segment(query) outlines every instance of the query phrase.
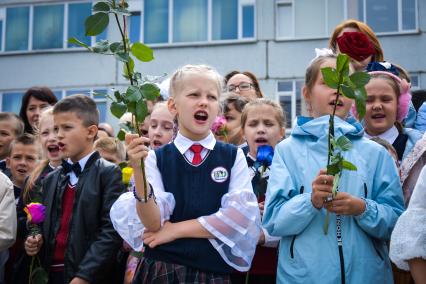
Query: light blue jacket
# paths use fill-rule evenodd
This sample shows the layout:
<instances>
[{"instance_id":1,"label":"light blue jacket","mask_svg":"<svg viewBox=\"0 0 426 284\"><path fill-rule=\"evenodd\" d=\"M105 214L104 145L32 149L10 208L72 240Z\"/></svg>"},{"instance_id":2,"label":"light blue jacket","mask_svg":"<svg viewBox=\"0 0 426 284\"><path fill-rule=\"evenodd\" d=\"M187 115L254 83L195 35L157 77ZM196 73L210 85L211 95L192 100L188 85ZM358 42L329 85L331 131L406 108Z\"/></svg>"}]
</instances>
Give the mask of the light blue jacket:
<instances>
[{"instance_id":1,"label":"light blue jacket","mask_svg":"<svg viewBox=\"0 0 426 284\"><path fill-rule=\"evenodd\" d=\"M426 130L426 102L424 102L420 107L418 111L417 116L415 123L414 128L420 131L425 132Z\"/></svg>"},{"instance_id":2,"label":"light blue jacket","mask_svg":"<svg viewBox=\"0 0 426 284\"><path fill-rule=\"evenodd\" d=\"M325 168L327 163L327 137L329 115L315 119L299 117L298 122L290 137L284 140L276 146L269 178L263 224L269 234L281 237L279 252L279 260L277 276L277 283L341 283L340 262L336 234L336 214L330 214L329 234L325 235L323 229L326 213L325 209L316 209L311 202L311 184L321 168ZM345 277L347 283L353 284L382 283L393 283L386 243L390 238L392 230L399 216L404 209L403 196L395 163L385 148L363 137L363 127L352 118L346 122L336 117L335 122L335 137L345 135L353 142L353 148L343 154L344 158L356 165L357 171L343 171L340 183L340 190L366 200L366 211L358 216L342 216L342 235Z\"/></svg>"},{"instance_id":3,"label":"light blue jacket","mask_svg":"<svg viewBox=\"0 0 426 284\"><path fill-rule=\"evenodd\" d=\"M419 140L422 138L423 134L422 132L416 129L410 128L405 128L404 126L403 131L403 133L407 135L408 135L408 139L406 145L403 155L403 161L407 156L413 149L418 140Z\"/></svg>"}]
</instances>

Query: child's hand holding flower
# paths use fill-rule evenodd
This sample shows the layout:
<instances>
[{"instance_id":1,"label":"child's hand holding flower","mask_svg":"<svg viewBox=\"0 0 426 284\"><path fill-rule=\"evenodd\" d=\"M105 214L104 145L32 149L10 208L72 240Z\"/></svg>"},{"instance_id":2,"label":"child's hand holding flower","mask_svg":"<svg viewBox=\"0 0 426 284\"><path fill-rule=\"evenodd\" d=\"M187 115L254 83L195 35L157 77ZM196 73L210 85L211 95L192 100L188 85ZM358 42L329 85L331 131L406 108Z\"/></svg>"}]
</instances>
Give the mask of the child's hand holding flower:
<instances>
[{"instance_id":1,"label":"child's hand holding flower","mask_svg":"<svg viewBox=\"0 0 426 284\"><path fill-rule=\"evenodd\" d=\"M133 169L140 169L141 163L141 159L144 159L148 154L149 148L145 145L149 145L149 139L145 137L139 137L139 135L135 134L126 134L125 139L129 161L129 162Z\"/></svg>"}]
</instances>

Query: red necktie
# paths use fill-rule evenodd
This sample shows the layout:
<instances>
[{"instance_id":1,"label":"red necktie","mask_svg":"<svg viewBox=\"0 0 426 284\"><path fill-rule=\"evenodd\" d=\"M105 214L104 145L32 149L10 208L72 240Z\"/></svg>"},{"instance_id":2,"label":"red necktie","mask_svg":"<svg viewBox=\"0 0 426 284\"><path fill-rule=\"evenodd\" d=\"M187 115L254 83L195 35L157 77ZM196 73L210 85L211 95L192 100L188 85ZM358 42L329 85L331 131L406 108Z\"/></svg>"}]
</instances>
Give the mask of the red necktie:
<instances>
[{"instance_id":1,"label":"red necktie","mask_svg":"<svg viewBox=\"0 0 426 284\"><path fill-rule=\"evenodd\" d=\"M203 146L198 144L193 144L190 148L190 149L194 154L192 161L192 164L195 165L199 165L202 161L201 152L203 148Z\"/></svg>"}]
</instances>

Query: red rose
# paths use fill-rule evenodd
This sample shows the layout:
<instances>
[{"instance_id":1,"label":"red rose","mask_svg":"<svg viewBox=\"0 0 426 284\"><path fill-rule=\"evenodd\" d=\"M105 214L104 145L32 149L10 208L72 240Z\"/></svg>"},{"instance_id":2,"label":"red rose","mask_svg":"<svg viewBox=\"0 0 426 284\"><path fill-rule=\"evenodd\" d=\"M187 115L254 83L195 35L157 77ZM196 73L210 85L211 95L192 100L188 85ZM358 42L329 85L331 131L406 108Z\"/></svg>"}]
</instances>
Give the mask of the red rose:
<instances>
[{"instance_id":1,"label":"red rose","mask_svg":"<svg viewBox=\"0 0 426 284\"><path fill-rule=\"evenodd\" d=\"M344 32L341 36L337 38L337 42L340 52L348 55L352 58L358 61L363 61L371 55L375 54L375 50L373 45L369 39L364 33L358 32Z\"/></svg>"}]
</instances>

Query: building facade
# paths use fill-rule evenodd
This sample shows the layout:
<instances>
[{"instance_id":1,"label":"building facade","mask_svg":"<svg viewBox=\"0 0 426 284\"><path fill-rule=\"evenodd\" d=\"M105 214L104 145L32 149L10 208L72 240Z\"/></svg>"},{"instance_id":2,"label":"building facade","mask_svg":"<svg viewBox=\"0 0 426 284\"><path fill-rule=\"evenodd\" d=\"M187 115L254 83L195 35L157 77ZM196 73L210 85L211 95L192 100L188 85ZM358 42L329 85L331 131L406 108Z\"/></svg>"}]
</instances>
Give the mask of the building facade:
<instances>
[{"instance_id":1,"label":"building facade","mask_svg":"<svg viewBox=\"0 0 426 284\"><path fill-rule=\"evenodd\" d=\"M130 0L129 4L132 15L128 21L130 40L143 42L154 49L155 61L136 65L136 69L143 74L158 75L169 74L180 65L204 63L214 66L223 75L233 70L252 71L260 80L261 87L266 96L280 102L287 113L290 128L295 116L303 112L304 106L301 91L306 66L314 56L314 48L327 47L329 37L335 26L345 19L353 18L365 21L377 34L384 50L386 60L397 63L405 68L411 75L413 88L426 88L426 0ZM0 110L18 112L21 98L26 89L35 85L46 85L53 89L58 98L75 93L84 93L95 97L103 120L116 125L116 121L108 111L108 102L104 95L114 88L123 88L127 83L122 76L122 66L111 56L96 55L67 43L68 37L76 37L90 45L94 43L96 39L84 36L84 20L91 12L92 1L14 0L0 0ZM119 34L111 17L110 28L96 38L99 39L119 40ZM101 95L93 96L93 91Z\"/></svg>"}]
</instances>

